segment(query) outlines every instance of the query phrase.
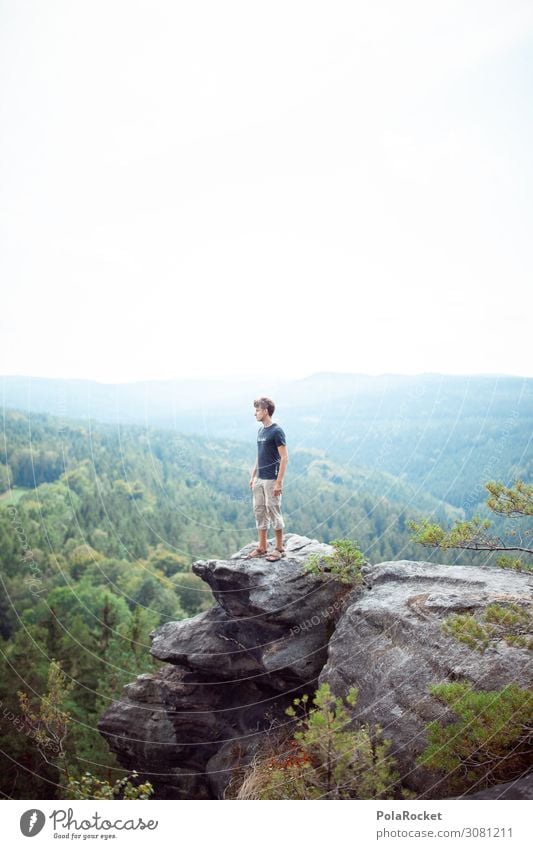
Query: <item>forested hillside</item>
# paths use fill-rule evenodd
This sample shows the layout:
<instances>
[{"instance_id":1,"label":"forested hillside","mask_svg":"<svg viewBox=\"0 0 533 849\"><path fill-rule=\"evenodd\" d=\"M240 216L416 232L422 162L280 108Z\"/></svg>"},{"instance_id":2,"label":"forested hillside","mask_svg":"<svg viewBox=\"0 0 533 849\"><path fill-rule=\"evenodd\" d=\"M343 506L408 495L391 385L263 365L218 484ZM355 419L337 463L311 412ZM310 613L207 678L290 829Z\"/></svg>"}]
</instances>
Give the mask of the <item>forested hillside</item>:
<instances>
[{"instance_id":1,"label":"forested hillside","mask_svg":"<svg viewBox=\"0 0 533 849\"><path fill-rule=\"evenodd\" d=\"M533 379L506 375L385 374L376 376L324 372L296 380L268 381L268 389L259 387L257 380L219 380L143 381L127 384L104 384L93 381L11 376L2 377L3 398L10 407L72 417L86 423L86 419L146 425L205 435L207 442L224 438L246 441L253 437L253 399L262 393L274 398L277 406L274 418L286 428L292 446L332 458L356 476L362 467L389 474L414 487L414 493L430 494L465 511L467 518L480 508L485 496L481 481L494 477L510 482L514 476L526 480L533 476L533 462L530 446L533 412ZM407 499L417 508L416 495Z\"/></svg>"}]
</instances>

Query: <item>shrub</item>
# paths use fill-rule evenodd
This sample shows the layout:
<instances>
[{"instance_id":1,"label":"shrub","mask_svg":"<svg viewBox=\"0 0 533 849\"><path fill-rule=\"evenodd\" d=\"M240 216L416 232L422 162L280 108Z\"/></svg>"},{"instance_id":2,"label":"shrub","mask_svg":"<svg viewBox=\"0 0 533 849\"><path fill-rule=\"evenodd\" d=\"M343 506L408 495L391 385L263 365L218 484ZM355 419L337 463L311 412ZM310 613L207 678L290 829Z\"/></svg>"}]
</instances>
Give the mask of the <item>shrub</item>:
<instances>
[{"instance_id":1,"label":"shrub","mask_svg":"<svg viewBox=\"0 0 533 849\"><path fill-rule=\"evenodd\" d=\"M474 788L478 789L517 778L531 765L530 759L533 740L533 693L512 684L498 691L474 691L469 683L444 683L430 686L430 692L442 703L449 707L457 717L456 721L446 725L435 720L427 725L428 745L416 761L420 765L444 774L450 792L464 793Z\"/></svg>"},{"instance_id":2,"label":"shrub","mask_svg":"<svg viewBox=\"0 0 533 849\"><path fill-rule=\"evenodd\" d=\"M447 635L467 644L471 648L483 652L491 640L503 639L510 645L532 649L533 643L531 636L533 625L533 619L530 607L523 607L510 601L505 604L491 603L486 609L481 620L476 619L472 614L454 614L443 621L442 628Z\"/></svg>"},{"instance_id":3,"label":"shrub","mask_svg":"<svg viewBox=\"0 0 533 849\"><path fill-rule=\"evenodd\" d=\"M434 548L447 549L462 549L476 551L519 551L525 554L533 554L533 550L528 544L527 537L531 535L531 530L527 529L520 533L516 530L510 531L506 540L494 535L489 529L494 523L477 515L468 521L457 521L451 529L447 530L425 518L418 522L411 520L407 521L406 526L415 533L411 538L413 542ZM533 485L517 479L510 488L499 481L490 481L484 484L489 494L486 503L489 509L495 513L517 520L533 515ZM497 565L501 568L530 573L533 571L533 564L524 562L522 558L503 555L496 560ZM516 539L519 535L518 545Z\"/></svg>"},{"instance_id":4,"label":"shrub","mask_svg":"<svg viewBox=\"0 0 533 849\"><path fill-rule=\"evenodd\" d=\"M377 725L371 730L366 724L354 730L348 729L351 719L346 706L353 707L357 699L357 688L351 688L346 698L346 705L340 697L334 697L328 684L322 684L316 692L313 707L308 711L308 695L296 698L285 713L295 719L296 729L284 752L256 758L244 780L237 798L278 799L390 799L400 797L399 777L390 750L391 741L382 739L382 729Z\"/></svg>"},{"instance_id":5,"label":"shrub","mask_svg":"<svg viewBox=\"0 0 533 849\"><path fill-rule=\"evenodd\" d=\"M149 799L153 792L153 785L149 782L138 785L132 783L139 775L135 771L112 784L108 781L99 779L89 772L85 772L79 779L72 778L68 780L66 799L113 799L144 800Z\"/></svg>"},{"instance_id":6,"label":"shrub","mask_svg":"<svg viewBox=\"0 0 533 849\"><path fill-rule=\"evenodd\" d=\"M112 784L106 780L99 779L88 771L78 776L75 770L78 760L69 746L68 738L72 722L72 714L65 706L74 687L74 681L69 681L59 662L52 659L48 671L48 692L42 695L37 708L32 707L27 693L19 691L18 696L27 731L30 732L44 760L58 769L61 779L58 783L62 797L68 799L148 799L153 792L153 788L150 782L138 785L132 784L132 779L138 778L136 771Z\"/></svg>"},{"instance_id":7,"label":"shrub","mask_svg":"<svg viewBox=\"0 0 533 849\"><path fill-rule=\"evenodd\" d=\"M512 557L507 555L502 555L496 559L496 565L500 568L506 569L519 572L533 573L533 564L524 562L525 561L521 558Z\"/></svg>"},{"instance_id":8,"label":"shrub","mask_svg":"<svg viewBox=\"0 0 533 849\"><path fill-rule=\"evenodd\" d=\"M481 651L485 649L489 642L488 634L484 627L470 614L454 614L443 621L442 626L442 630L448 635L466 644L471 648Z\"/></svg>"},{"instance_id":9,"label":"shrub","mask_svg":"<svg viewBox=\"0 0 533 849\"><path fill-rule=\"evenodd\" d=\"M331 575L336 577L343 583L355 585L362 583L363 579L361 568L365 561L364 556L354 541L347 539L332 540L334 551L332 555L325 555L315 554L310 556L305 563L305 570L311 574L322 576Z\"/></svg>"}]
</instances>

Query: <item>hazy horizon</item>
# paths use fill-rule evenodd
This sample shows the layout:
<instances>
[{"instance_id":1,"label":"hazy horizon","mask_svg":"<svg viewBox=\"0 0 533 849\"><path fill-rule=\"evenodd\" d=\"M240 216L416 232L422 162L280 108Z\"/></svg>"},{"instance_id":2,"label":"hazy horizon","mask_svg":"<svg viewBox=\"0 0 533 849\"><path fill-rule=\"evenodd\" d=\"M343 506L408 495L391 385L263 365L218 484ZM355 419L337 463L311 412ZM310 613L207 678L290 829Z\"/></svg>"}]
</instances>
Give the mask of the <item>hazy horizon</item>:
<instances>
[{"instance_id":1,"label":"hazy horizon","mask_svg":"<svg viewBox=\"0 0 533 849\"><path fill-rule=\"evenodd\" d=\"M105 380L89 377L13 373L0 375L0 379L13 378L23 378L39 380L58 380L90 382L106 385L131 385L140 383L171 382L194 382L209 381L244 382L249 383L254 381L261 382L270 381L279 383L303 380L319 376L352 376L377 378L382 377L419 377L428 376L459 377L463 378L470 377L476 378L481 377L532 379L533 375L504 372L456 372L434 371L402 372L397 371L371 372L331 370L307 372L294 375L278 374L265 375L241 374L234 374L204 375L196 377L184 375L172 377L153 377L133 378L129 380Z\"/></svg>"}]
</instances>

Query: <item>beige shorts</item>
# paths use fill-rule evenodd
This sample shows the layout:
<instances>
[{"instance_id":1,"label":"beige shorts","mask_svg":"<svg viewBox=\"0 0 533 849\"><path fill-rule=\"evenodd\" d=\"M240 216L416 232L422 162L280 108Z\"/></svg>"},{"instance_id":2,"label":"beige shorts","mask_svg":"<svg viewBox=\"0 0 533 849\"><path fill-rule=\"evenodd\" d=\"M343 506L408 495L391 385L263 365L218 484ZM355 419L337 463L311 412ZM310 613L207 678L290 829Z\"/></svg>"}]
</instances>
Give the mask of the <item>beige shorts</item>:
<instances>
[{"instance_id":1,"label":"beige shorts","mask_svg":"<svg viewBox=\"0 0 533 849\"><path fill-rule=\"evenodd\" d=\"M283 529L285 525L281 512L281 505L282 495L274 496L273 491L276 482L275 479L265 479L255 478L252 489L252 497L257 529L268 529L271 521L273 529Z\"/></svg>"}]
</instances>

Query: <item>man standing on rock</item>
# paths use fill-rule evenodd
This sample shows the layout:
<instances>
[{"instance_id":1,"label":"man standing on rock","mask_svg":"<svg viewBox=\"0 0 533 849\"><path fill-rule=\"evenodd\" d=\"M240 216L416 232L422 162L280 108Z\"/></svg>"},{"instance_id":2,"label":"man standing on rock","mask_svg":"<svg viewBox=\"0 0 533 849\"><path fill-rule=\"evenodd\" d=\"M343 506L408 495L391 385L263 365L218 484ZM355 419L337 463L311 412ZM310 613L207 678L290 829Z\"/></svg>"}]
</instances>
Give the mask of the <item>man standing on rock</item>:
<instances>
[{"instance_id":1,"label":"man standing on rock","mask_svg":"<svg viewBox=\"0 0 533 849\"><path fill-rule=\"evenodd\" d=\"M281 512L282 486L288 460L285 433L279 425L271 420L276 406L269 397L262 397L254 401L255 415L256 420L261 423L257 438L258 454L256 463L252 473L249 485L253 495L253 506L259 538L257 548L249 554L248 558L264 557L269 561L276 561L283 557L285 553L283 546L283 530L285 525ZM275 549L267 556L267 532L271 521L275 532Z\"/></svg>"}]
</instances>

